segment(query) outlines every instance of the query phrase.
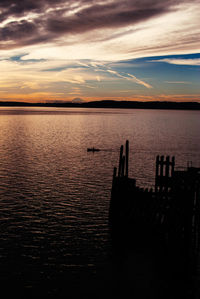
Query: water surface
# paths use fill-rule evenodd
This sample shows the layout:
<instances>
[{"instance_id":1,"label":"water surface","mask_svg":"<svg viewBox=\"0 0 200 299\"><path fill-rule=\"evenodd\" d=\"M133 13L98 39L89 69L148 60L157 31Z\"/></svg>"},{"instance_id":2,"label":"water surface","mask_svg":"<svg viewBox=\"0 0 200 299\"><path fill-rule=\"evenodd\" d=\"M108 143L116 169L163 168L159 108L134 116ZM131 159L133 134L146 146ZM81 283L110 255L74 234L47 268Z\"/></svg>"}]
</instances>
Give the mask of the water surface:
<instances>
[{"instance_id":1,"label":"water surface","mask_svg":"<svg viewBox=\"0 0 200 299\"><path fill-rule=\"evenodd\" d=\"M104 109L52 108L21 108L2 107L0 111L0 250L1 280L4 284L11 281L16 289L20 287L34 291L42 288L45 293L54 294L60 289L77 286L83 289L88 287L87 282L91 283L98 271L107 261L110 249L108 226L108 214L113 167L118 165L119 147L128 138L130 142L130 176L135 177L140 186L154 186L155 159L158 154L176 156L176 167L187 166L188 161L192 162L194 166L200 166L200 111ZM87 147L94 147L101 148L100 152L92 153L87 152Z\"/></svg>"}]
</instances>

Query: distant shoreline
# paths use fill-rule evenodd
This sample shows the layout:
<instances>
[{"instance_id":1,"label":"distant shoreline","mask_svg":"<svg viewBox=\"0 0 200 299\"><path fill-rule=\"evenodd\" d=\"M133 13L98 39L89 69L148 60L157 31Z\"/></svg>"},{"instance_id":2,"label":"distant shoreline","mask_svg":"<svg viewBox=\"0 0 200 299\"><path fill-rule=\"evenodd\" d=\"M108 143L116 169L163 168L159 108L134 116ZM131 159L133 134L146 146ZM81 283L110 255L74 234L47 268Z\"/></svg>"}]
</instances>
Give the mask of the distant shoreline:
<instances>
[{"instance_id":1,"label":"distant shoreline","mask_svg":"<svg viewBox=\"0 0 200 299\"><path fill-rule=\"evenodd\" d=\"M148 102L130 101L100 101L84 102L78 103L68 102L60 103L62 102L56 103L39 103L17 102L12 102L6 101L8 102L0 102L0 107L25 107L43 107L72 108L109 108L132 109L155 109L178 110L200 110L200 102L173 102L161 101L163 102L155 101Z\"/></svg>"}]
</instances>

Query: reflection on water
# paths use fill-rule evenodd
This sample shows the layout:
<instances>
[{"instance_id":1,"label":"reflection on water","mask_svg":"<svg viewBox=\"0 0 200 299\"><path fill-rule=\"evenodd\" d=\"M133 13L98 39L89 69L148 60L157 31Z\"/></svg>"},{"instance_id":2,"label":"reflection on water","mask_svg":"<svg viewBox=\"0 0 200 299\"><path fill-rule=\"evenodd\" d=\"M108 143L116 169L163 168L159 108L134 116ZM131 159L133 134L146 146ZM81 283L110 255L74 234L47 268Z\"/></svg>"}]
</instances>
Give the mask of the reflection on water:
<instances>
[{"instance_id":1,"label":"reflection on water","mask_svg":"<svg viewBox=\"0 0 200 299\"><path fill-rule=\"evenodd\" d=\"M198 130L200 126L199 112L193 111L130 110L100 109L84 109L68 108L64 109L48 108L5 108L0 108L0 249L1 281L5 284L12 284L14 290L25 289L28 294L36 292L40 288L46 294L60 293L65 294L78 285L82 292L91 292L96 287L102 290L109 280L110 270L108 262L109 252L108 214L113 167L118 159L119 148L124 139L129 139L131 145L130 152L130 177L135 177L140 185L153 185L155 158L157 154L170 155L175 155L177 164L186 166L187 161L193 161L194 165L200 166L200 135ZM103 150L96 153L87 152L87 148L93 146ZM96 286L96 279L100 276L101 285ZM100 271L106 265L106 273Z\"/></svg>"}]
</instances>

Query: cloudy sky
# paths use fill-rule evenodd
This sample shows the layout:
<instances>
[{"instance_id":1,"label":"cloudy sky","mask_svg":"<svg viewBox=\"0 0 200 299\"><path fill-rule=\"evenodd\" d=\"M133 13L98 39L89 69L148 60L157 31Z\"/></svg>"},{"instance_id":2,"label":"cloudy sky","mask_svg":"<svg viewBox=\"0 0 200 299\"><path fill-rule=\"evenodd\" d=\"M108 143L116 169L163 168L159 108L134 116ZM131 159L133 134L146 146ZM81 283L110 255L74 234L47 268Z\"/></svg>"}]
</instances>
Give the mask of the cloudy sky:
<instances>
[{"instance_id":1,"label":"cloudy sky","mask_svg":"<svg viewBox=\"0 0 200 299\"><path fill-rule=\"evenodd\" d=\"M49 101L70 101L75 98L81 98L87 101L104 99L127 100L164 100L187 101L200 101L200 0L86 0L0 0L0 101L10 100L38 102Z\"/></svg>"}]
</instances>

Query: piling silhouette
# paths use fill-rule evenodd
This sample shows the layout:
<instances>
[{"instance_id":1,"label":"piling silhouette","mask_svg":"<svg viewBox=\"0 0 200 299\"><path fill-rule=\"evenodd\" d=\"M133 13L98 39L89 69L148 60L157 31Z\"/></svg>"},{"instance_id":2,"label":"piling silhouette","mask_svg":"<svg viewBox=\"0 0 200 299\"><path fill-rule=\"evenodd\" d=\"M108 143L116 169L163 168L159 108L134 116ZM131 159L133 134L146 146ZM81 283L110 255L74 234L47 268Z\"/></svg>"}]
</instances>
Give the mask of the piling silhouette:
<instances>
[{"instance_id":1,"label":"piling silhouette","mask_svg":"<svg viewBox=\"0 0 200 299\"><path fill-rule=\"evenodd\" d=\"M200 168L189 166L183 170L175 170L175 157L156 156L156 162L155 185L154 189L142 188L136 185L136 180L128 177L129 165L129 142L127 139L124 152L124 146L120 146L119 167L114 167L109 216L109 221L113 251L117 261L134 252L142 252L143 256L151 255L152 259L155 264L158 279L154 281L154 289L158 294L154 294L154 298L190 298L195 298L194 281L197 274L198 257L200 246ZM137 292L136 298L146 298L146 293L142 295ZM165 288L165 295L156 290ZM162 283L159 277L162 277Z\"/></svg>"}]
</instances>

